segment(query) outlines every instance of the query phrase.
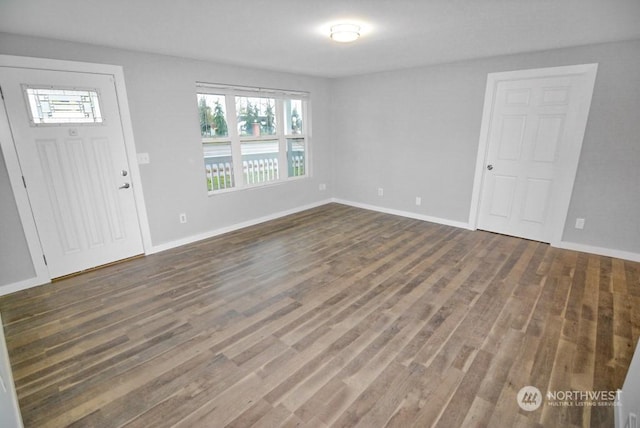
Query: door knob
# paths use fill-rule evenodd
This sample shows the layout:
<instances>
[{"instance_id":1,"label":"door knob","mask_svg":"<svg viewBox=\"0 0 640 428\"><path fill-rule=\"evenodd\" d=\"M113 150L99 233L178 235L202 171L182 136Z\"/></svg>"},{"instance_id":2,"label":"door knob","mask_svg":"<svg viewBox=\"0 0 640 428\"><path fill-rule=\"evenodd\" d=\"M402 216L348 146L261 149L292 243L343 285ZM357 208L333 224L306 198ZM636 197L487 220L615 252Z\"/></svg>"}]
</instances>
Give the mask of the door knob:
<instances>
[{"instance_id":1,"label":"door knob","mask_svg":"<svg viewBox=\"0 0 640 428\"><path fill-rule=\"evenodd\" d=\"M130 185L129 183L124 183L123 185L118 188L121 189L127 189L131 186Z\"/></svg>"},{"instance_id":2,"label":"door knob","mask_svg":"<svg viewBox=\"0 0 640 428\"><path fill-rule=\"evenodd\" d=\"M490 165L487 165L487 168L490 172L493 168L493 165L492 164L488 164Z\"/></svg>"}]
</instances>

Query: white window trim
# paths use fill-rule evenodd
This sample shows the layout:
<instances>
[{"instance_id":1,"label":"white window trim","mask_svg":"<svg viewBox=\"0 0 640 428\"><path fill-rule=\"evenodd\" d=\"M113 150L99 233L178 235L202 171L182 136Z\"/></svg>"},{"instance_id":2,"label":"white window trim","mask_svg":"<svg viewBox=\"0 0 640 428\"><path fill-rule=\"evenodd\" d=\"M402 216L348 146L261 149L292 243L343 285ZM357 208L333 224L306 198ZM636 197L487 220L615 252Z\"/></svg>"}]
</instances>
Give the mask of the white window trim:
<instances>
[{"instance_id":1,"label":"white window trim","mask_svg":"<svg viewBox=\"0 0 640 428\"><path fill-rule=\"evenodd\" d=\"M228 136L213 139L220 142L230 142L234 175L233 179L234 187L214 190L207 190L209 196L250 189L262 188L311 177L310 132L311 128L310 117L310 94L306 92L287 90L209 83L196 81L196 93L223 95L225 99L226 118L228 131ZM248 97L267 97L275 99L276 135L244 136L239 134L237 124L237 115L235 101L235 96ZM241 148L242 142L278 141L278 163L280 167L279 179L260 183L246 183L244 175ZM304 163L305 175L288 177L287 139L304 139L305 150ZM304 134L285 134L284 100L294 99L302 101L302 115ZM201 145L204 140L200 138Z\"/></svg>"}]
</instances>

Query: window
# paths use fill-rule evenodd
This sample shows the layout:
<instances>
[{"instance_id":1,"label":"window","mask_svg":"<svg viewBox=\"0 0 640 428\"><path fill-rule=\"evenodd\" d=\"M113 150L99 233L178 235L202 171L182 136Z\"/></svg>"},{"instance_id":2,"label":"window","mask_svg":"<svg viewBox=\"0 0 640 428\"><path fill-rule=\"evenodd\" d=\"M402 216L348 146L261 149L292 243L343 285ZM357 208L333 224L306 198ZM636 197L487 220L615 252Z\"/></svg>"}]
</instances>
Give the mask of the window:
<instances>
[{"instance_id":1,"label":"window","mask_svg":"<svg viewBox=\"0 0 640 428\"><path fill-rule=\"evenodd\" d=\"M226 97L222 95L199 93L197 97L200 120L200 129L203 147L207 187L211 191L233 188L235 180L233 172L232 149L226 116Z\"/></svg>"},{"instance_id":2,"label":"window","mask_svg":"<svg viewBox=\"0 0 640 428\"><path fill-rule=\"evenodd\" d=\"M201 138L203 149L207 189L211 193L270 184L308 175L308 143L306 111L308 100L308 94L220 86L205 84L198 84L197 99Z\"/></svg>"},{"instance_id":3,"label":"window","mask_svg":"<svg viewBox=\"0 0 640 428\"><path fill-rule=\"evenodd\" d=\"M284 102L285 116L286 123L285 127L285 131L287 139L287 153L288 175L289 177L305 175L305 151L306 145L303 131L302 108L302 100L289 99Z\"/></svg>"},{"instance_id":4,"label":"window","mask_svg":"<svg viewBox=\"0 0 640 428\"><path fill-rule=\"evenodd\" d=\"M25 92L28 102L30 114L30 121L32 125L85 124L99 124L103 122L103 118L100 109L98 92L95 90L84 90L57 88L46 88L24 87Z\"/></svg>"}]
</instances>

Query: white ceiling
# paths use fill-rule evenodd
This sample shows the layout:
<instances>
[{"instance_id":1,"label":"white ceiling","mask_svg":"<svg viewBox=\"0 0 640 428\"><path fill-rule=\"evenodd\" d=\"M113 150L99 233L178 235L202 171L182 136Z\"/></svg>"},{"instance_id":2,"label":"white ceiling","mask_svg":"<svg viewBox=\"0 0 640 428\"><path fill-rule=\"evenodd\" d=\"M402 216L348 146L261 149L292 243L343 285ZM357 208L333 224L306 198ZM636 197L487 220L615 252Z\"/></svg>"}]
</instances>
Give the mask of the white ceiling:
<instances>
[{"instance_id":1,"label":"white ceiling","mask_svg":"<svg viewBox=\"0 0 640 428\"><path fill-rule=\"evenodd\" d=\"M629 39L640 39L640 0L241 0L0 0L0 31L95 44L319 76L336 77L483 57ZM343 45L329 40L326 33L329 24L351 19L365 24L366 33L355 44Z\"/></svg>"}]
</instances>

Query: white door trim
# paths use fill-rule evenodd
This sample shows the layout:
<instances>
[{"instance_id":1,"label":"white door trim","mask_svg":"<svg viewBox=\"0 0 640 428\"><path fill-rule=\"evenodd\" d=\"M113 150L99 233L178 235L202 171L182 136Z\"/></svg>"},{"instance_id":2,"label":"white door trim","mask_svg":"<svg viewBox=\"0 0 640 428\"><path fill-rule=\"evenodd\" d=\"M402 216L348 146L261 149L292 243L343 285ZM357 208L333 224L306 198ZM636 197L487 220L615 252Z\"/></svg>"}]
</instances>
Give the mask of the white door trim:
<instances>
[{"instance_id":1,"label":"white door trim","mask_svg":"<svg viewBox=\"0 0 640 428\"><path fill-rule=\"evenodd\" d=\"M15 428L24 428L14 381L4 333L2 317L0 315L0 374L4 373L3 380L5 391L3 399L9 399L13 411L8 415L0 414L0 423L7 427L12 426Z\"/></svg>"},{"instance_id":2,"label":"white door trim","mask_svg":"<svg viewBox=\"0 0 640 428\"><path fill-rule=\"evenodd\" d=\"M488 74L480 133L469 218L469 225L472 230L476 230L478 222L481 192L487 153L489 145L488 139L494 101L498 82L510 80L519 80L557 76L584 75L586 82L582 96L586 105L590 106L598 64L589 64L533 69L491 73ZM589 108L581 110L578 123L583 123L576 136L580 142L576 146L575 163L569 167L559 184L559 202L554 210L555 214L551 219L551 246L558 246L561 242L578 165L579 156L584 136Z\"/></svg>"},{"instance_id":3,"label":"white door trim","mask_svg":"<svg viewBox=\"0 0 640 428\"><path fill-rule=\"evenodd\" d=\"M12 67L59 71L104 74L113 76L121 119L125 148L128 160L139 225L145 254L151 250L152 245L149 225L137 159L123 70L122 66L49 59L4 55L0 55L0 67ZM22 181L22 174L4 105L0 102L0 144L4 157L19 214L35 271L35 278L27 278L19 283L25 288L50 282L51 277L44 262L42 248L39 240L36 226L29 202L27 192Z\"/></svg>"}]
</instances>

